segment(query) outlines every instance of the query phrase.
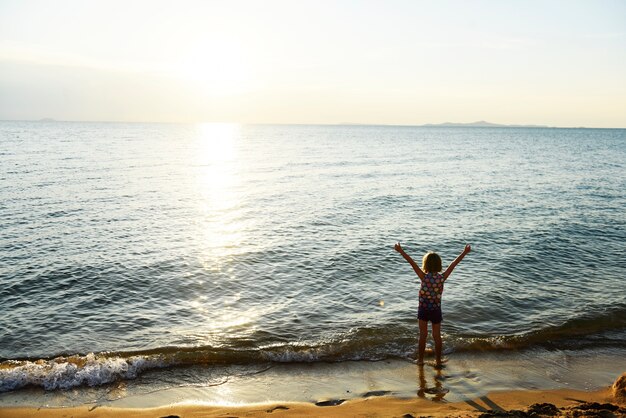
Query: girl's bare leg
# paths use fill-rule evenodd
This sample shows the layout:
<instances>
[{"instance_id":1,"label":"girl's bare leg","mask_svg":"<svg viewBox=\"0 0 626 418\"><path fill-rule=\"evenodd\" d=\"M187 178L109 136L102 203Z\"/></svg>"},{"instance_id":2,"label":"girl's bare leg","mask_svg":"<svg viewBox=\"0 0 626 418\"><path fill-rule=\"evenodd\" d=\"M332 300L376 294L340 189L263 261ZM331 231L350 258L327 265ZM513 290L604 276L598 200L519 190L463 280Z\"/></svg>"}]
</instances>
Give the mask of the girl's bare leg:
<instances>
[{"instance_id":1,"label":"girl's bare leg","mask_svg":"<svg viewBox=\"0 0 626 418\"><path fill-rule=\"evenodd\" d=\"M424 356L427 336L428 334L428 322L423 320L419 320L419 328L420 336L419 334L418 353L418 365L424 365Z\"/></svg>"},{"instance_id":2,"label":"girl's bare leg","mask_svg":"<svg viewBox=\"0 0 626 418\"><path fill-rule=\"evenodd\" d=\"M436 366L441 366L442 362L441 360L442 354L442 342L440 330L441 330L441 323L436 324L432 324L432 332L435 345Z\"/></svg>"}]
</instances>

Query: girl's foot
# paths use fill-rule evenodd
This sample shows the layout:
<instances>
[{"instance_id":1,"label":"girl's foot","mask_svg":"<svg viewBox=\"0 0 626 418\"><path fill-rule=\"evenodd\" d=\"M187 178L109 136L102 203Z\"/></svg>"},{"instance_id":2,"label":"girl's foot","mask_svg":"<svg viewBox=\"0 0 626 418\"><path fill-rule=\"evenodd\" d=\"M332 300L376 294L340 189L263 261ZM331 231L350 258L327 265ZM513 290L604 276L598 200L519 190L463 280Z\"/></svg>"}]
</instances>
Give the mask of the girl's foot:
<instances>
[{"instance_id":1,"label":"girl's foot","mask_svg":"<svg viewBox=\"0 0 626 418\"><path fill-rule=\"evenodd\" d=\"M446 358L441 359L441 360L433 362L429 362L429 364L433 366L436 369L441 369L445 368L445 363L447 363L448 359Z\"/></svg>"}]
</instances>

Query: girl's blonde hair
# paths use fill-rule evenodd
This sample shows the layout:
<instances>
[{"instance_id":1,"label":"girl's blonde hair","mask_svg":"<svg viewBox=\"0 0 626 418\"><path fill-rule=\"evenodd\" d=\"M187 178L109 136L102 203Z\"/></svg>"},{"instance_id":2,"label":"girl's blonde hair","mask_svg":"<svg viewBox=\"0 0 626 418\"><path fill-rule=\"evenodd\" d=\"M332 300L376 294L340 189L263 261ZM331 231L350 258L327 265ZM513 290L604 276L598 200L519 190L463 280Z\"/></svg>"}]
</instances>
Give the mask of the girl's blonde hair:
<instances>
[{"instance_id":1,"label":"girl's blonde hair","mask_svg":"<svg viewBox=\"0 0 626 418\"><path fill-rule=\"evenodd\" d=\"M422 262L422 270L427 273L441 272L442 268L442 262L440 257L437 253L433 252L429 252L424 255Z\"/></svg>"}]
</instances>

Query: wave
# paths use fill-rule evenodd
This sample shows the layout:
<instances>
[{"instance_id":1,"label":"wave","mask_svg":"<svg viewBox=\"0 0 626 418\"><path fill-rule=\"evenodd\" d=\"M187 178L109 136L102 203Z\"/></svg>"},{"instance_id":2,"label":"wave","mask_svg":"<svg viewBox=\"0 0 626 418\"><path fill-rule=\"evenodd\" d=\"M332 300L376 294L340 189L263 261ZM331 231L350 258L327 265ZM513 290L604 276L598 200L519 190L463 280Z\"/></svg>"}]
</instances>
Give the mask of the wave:
<instances>
[{"instance_id":1,"label":"wave","mask_svg":"<svg viewBox=\"0 0 626 418\"><path fill-rule=\"evenodd\" d=\"M142 351L89 353L43 359L13 359L0 362L0 393L31 386L40 387L46 390L67 389L79 386L97 386L121 380L131 380L147 370L171 367L202 365L217 366L286 363L336 362L347 361L377 361L387 359L414 360L416 352L416 327L396 326L385 327L356 328L332 340L315 343L289 342L269 344L256 347L178 347L174 346ZM542 347L550 349L579 349L611 346L626 348L626 308L620 307L595 316L574 318L565 323L518 335L478 336L444 336L444 347L447 352L505 351Z\"/></svg>"},{"instance_id":2,"label":"wave","mask_svg":"<svg viewBox=\"0 0 626 418\"><path fill-rule=\"evenodd\" d=\"M163 366L159 359L148 356L139 355L126 358L116 356L110 357L105 354L96 354L90 353L84 356L76 355L68 357L59 357L49 360L41 359L34 361L21 361L11 360L0 363L0 392L5 392L28 386L38 386L47 390L62 389L67 389L78 386L96 386L120 380L134 379L142 372L148 369Z\"/></svg>"},{"instance_id":3,"label":"wave","mask_svg":"<svg viewBox=\"0 0 626 418\"><path fill-rule=\"evenodd\" d=\"M373 346L357 350L358 340L339 344L322 344L318 345L298 344L277 344L259 348L239 349L234 348L228 349L208 347L168 347L140 352L113 353L107 352L55 357L50 359L36 359L6 360L0 364L0 393L31 386L40 387L46 390L67 389L79 386L96 386L114 382L118 380L131 380L147 370L170 367L202 365L226 366L235 364L244 365L264 363L308 363L321 361L334 362L353 360L363 360L374 361L389 357L408 357L409 353L402 354L398 347L389 349Z\"/></svg>"},{"instance_id":4,"label":"wave","mask_svg":"<svg viewBox=\"0 0 626 418\"><path fill-rule=\"evenodd\" d=\"M601 312L589 313L570 319L559 324L547 326L540 329L519 334L494 336L485 337L481 336L463 335L450 339L456 351L474 351L523 349L535 346L558 349L567 349L584 348L598 346L615 346L626 347L626 305L621 304L612 308L608 308Z\"/></svg>"}]
</instances>

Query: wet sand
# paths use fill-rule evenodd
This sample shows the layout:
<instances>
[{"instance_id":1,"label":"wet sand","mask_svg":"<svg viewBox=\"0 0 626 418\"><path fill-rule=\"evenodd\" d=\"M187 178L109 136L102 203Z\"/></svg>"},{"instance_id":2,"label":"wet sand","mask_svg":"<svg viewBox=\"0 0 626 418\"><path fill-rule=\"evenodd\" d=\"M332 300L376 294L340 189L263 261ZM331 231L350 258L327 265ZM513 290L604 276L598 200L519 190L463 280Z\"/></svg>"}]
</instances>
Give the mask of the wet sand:
<instances>
[{"instance_id":1,"label":"wet sand","mask_svg":"<svg viewBox=\"0 0 626 418\"><path fill-rule=\"evenodd\" d=\"M395 397L385 396L343 401L337 399L317 404L303 403L250 404L239 406L214 406L198 404L177 404L154 408L118 408L90 406L68 408L0 408L0 417L26 418L31 417L49 417L53 418L84 417L94 418L131 417L147 418L164 417L172 418L213 417L296 417L307 416L330 417L416 417L425 415L437 417L542 416L594 416L617 417L626 415L626 405L617 403L610 387L591 392L568 390L494 392L475 399L451 403L434 401L423 398L402 399Z\"/></svg>"}]
</instances>

